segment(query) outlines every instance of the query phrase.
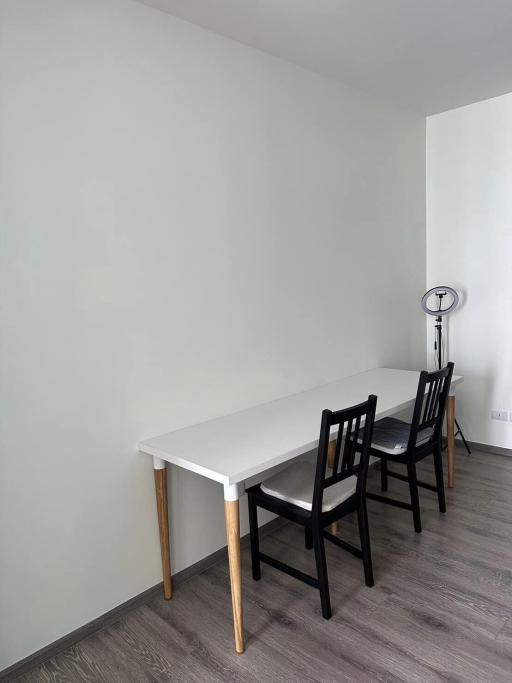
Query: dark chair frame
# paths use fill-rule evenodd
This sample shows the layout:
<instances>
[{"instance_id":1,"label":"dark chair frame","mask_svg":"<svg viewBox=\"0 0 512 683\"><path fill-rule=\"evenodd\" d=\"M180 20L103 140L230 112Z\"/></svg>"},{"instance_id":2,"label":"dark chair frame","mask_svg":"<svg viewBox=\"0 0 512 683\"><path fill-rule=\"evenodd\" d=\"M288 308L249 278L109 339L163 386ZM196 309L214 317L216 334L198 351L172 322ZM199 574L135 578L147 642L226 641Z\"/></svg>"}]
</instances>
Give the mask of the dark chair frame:
<instances>
[{"instance_id":1,"label":"dark chair frame","mask_svg":"<svg viewBox=\"0 0 512 683\"><path fill-rule=\"evenodd\" d=\"M259 484L247 489L248 498L253 580L261 579L261 561L320 590L322 616L328 620L332 614L330 600L324 538L363 560L366 586L374 585L365 494L370 448L377 401L377 397L371 394L364 403L339 411L323 410L322 416L312 504L312 509L308 510L264 493ZM260 551L257 512L259 506L305 527L305 540L307 549L313 547L316 561L317 577L310 576ZM356 490L352 496L330 511L323 512L323 494L325 489L353 475L357 477ZM353 512L357 512L361 549L333 535L324 528ZM329 444L333 427L338 427L332 468L327 472ZM362 443L357 437L363 429ZM360 454L359 461L355 462L356 453Z\"/></svg>"},{"instance_id":2,"label":"dark chair frame","mask_svg":"<svg viewBox=\"0 0 512 683\"><path fill-rule=\"evenodd\" d=\"M446 509L442 457L442 429L454 366L450 361L445 368L433 372L421 371L406 452L399 454L386 453L373 446L370 449L370 455L381 459L381 492L388 491L388 476L409 483L410 503L369 492L365 495L369 499L412 511L415 531L420 534L422 530L418 486L437 493L440 513L445 513ZM436 486L417 480L416 463L433 454L436 480ZM432 437L426 442L416 446L418 435L422 430L430 427L434 429ZM407 468L407 475L388 470L388 461L404 464Z\"/></svg>"}]
</instances>

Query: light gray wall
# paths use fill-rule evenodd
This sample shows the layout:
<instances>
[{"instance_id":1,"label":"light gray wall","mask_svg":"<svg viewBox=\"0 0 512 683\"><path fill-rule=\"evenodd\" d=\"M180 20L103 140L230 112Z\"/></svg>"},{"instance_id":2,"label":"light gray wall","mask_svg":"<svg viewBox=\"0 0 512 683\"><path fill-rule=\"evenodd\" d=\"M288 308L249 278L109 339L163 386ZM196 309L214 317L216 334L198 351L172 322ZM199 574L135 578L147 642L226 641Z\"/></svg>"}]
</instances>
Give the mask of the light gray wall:
<instances>
[{"instance_id":1,"label":"light gray wall","mask_svg":"<svg viewBox=\"0 0 512 683\"><path fill-rule=\"evenodd\" d=\"M449 316L448 325L449 356L456 363L456 372L465 375L465 381L457 395L457 413L466 438L477 442L512 449L512 315L512 93L427 118L427 207L428 281L431 286L442 284L452 285L463 294L461 306ZM510 420L505 422L491 420L491 411L495 409L507 412ZM428 344L430 359L433 352L433 319L428 326Z\"/></svg>"},{"instance_id":2,"label":"light gray wall","mask_svg":"<svg viewBox=\"0 0 512 683\"><path fill-rule=\"evenodd\" d=\"M0 114L2 350L0 668L7 666L161 580L151 461L135 452L138 440L249 406L375 366L420 367L425 357L425 325L417 303L425 285L425 121L337 84L138 4L120 0L4 0L0 6ZM176 572L225 544L222 487L189 473L172 470L170 494L173 568Z\"/></svg>"}]
</instances>

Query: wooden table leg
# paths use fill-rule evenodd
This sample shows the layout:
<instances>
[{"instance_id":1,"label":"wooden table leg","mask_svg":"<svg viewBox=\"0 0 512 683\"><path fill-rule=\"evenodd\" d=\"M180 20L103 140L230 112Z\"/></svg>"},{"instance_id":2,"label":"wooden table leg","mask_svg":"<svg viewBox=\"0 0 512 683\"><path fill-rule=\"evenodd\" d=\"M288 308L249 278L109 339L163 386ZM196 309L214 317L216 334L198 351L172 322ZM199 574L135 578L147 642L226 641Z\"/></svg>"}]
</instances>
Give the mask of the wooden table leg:
<instances>
[{"instance_id":1,"label":"wooden table leg","mask_svg":"<svg viewBox=\"0 0 512 683\"><path fill-rule=\"evenodd\" d=\"M235 647L237 653L241 654L245 651L243 625L242 594L241 571L240 540L239 502L238 498L234 499L228 499L225 495L225 516L228 547L229 565L231 588L234 629Z\"/></svg>"},{"instance_id":2,"label":"wooden table leg","mask_svg":"<svg viewBox=\"0 0 512 683\"><path fill-rule=\"evenodd\" d=\"M328 448L327 461L328 467L332 468L334 464L335 452L336 444L336 440L330 440ZM339 529L339 522L335 520L330 526L330 530L332 534L336 534Z\"/></svg>"},{"instance_id":3,"label":"wooden table leg","mask_svg":"<svg viewBox=\"0 0 512 683\"><path fill-rule=\"evenodd\" d=\"M155 487L160 541L162 568L164 591L164 598L168 600L172 598L172 587L170 557L169 527L168 516L167 480L165 462L157 458L154 458L154 469Z\"/></svg>"},{"instance_id":4,"label":"wooden table leg","mask_svg":"<svg viewBox=\"0 0 512 683\"><path fill-rule=\"evenodd\" d=\"M455 418L455 395L449 395L447 401L447 416L446 420L447 428L447 449L448 471L448 488L454 488L454 450Z\"/></svg>"}]
</instances>

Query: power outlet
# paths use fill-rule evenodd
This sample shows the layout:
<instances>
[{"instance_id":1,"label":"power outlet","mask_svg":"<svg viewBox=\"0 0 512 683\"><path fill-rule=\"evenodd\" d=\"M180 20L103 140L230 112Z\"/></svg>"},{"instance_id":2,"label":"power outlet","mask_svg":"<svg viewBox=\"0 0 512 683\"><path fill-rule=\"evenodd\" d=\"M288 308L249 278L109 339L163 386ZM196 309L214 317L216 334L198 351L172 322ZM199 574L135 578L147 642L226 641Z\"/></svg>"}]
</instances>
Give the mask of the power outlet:
<instances>
[{"instance_id":1,"label":"power outlet","mask_svg":"<svg viewBox=\"0 0 512 683\"><path fill-rule=\"evenodd\" d=\"M502 410L492 410L491 413L491 419L501 421L509 421L509 415L508 411Z\"/></svg>"}]
</instances>

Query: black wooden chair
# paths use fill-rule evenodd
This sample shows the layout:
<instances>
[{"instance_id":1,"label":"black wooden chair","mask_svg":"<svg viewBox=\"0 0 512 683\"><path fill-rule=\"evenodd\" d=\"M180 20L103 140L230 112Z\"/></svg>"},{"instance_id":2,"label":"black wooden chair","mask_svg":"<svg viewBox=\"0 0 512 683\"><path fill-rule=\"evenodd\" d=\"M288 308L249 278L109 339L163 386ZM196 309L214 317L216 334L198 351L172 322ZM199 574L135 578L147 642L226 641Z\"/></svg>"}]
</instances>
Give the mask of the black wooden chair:
<instances>
[{"instance_id":1,"label":"black wooden chair","mask_svg":"<svg viewBox=\"0 0 512 683\"><path fill-rule=\"evenodd\" d=\"M258 581L261 577L260 561L264 562L320 590L322 615L328 620L331 616L331 610L324 540L328 540L363 560L366 586L374 586L365 495L370 446L375 415L377 397L372 395L365 402L347 409L334 412L324 409L322 416L318 451L316 464L312 462L299 461L260 484L247 490L248 496L253 579ZM317 572L317 577L313 577L261 552L259 546L257 511L258 506L284 517L305 527L306 547L314 547ZM361 550L329 533L325 527L355 511L357 511ZM327 465L329 442L333 437L337 438L332 469Z\"/></svg>"},{"instance_id":2,"label":"black wooden chair","mask_svg":"<svg viewBox=\"0 0 512 683\"><path fill-rule=\"evenodd\" d=\"M437 492L440 513L446 513L442 458L442 426L454 367L454 363L448 363L446 367L434 372L421 371L412 419L410 424L389 416L376 422L374 428L370 454L381 459L381 491L386 492L388 485L388 476L409 483L410 503L368 492L366 498L412 511L415 531L419 534L422 530L418 486ZM436 486L417 480L416 463L433 454L436 480ZM388 470L388 461L406 465L407 475Z\"/></svg>"}]
</instances>

